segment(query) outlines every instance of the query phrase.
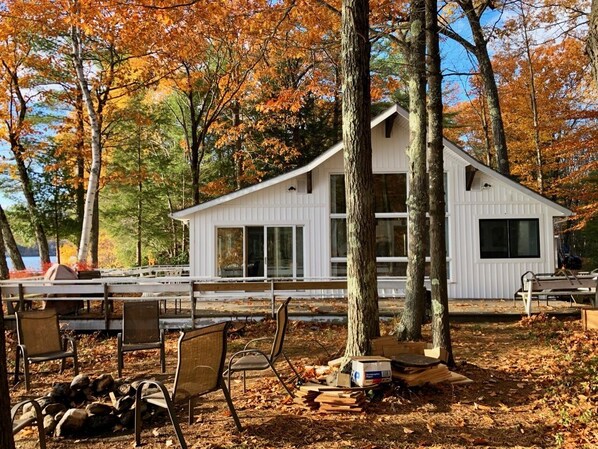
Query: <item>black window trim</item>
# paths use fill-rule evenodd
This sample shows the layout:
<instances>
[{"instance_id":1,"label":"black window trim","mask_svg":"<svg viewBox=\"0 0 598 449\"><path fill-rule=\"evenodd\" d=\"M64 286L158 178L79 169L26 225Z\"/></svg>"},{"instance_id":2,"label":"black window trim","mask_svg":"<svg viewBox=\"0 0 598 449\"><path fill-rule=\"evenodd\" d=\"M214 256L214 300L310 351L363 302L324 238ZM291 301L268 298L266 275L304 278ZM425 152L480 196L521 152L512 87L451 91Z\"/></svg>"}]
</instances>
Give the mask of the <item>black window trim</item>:
<instances>
[{"instance_id":1,"label":"black window trim","mask_svg":"<svg viewBox=\"0 0 598 449\"><path fill-rule=\"evenodd\" d=\"M478 221L480 260L489 260L498 259L502 260L509 259L537 259L541 258L541 253L540 222L539 218L480 218ZM510 237L510 221L531 221L537 223L537 246L538 250L537 255L515 256L511 256ZM498 256L488 257L483 256L482 251L482 222L488 222L490 221L498 222L497 221L507 222L507 256L503 257Z\"/></svg>"}]
</instances>

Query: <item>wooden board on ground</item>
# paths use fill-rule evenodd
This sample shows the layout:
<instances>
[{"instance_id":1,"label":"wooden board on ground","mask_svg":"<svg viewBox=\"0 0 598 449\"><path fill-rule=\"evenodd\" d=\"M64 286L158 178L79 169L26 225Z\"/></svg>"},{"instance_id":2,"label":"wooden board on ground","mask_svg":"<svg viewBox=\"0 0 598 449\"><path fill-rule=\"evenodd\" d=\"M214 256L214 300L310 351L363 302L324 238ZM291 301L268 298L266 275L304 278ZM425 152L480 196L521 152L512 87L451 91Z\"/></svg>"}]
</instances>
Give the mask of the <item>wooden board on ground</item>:
<instances>
[{"instance_id":1,"label":"wooden board on ground","mask_svg":"<svg viewBox=\"0 0 598 449\"><path fill-rule=\"evenodd\" d=\"M583 330L598 329L598 309L589 309L585 308L587 309L582 309L582 315L581 315Z\"/></svg>"}]
</instances>

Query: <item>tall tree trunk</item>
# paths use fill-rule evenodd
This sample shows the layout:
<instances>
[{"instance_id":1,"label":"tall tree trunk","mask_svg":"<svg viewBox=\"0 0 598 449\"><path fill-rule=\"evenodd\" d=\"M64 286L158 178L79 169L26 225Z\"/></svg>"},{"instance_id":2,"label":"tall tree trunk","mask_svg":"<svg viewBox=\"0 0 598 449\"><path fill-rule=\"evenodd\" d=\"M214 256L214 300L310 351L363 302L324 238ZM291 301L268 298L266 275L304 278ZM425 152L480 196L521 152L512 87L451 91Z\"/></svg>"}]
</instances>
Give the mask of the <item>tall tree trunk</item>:
<instances>
[{"instance_id":1,"label":"tall tree trunk","mask_svg":"<svg viewBox=\"0 0 598 449\"><path fill-rule=\"evenodd\" d=\"M138 190L137 203L137 229L136 236L137 240L136 245L136 263L139 268L142 264L142 226L143 208L142 195L143 191L142 176L142 172L141 129L138 129L137 161L138 169L138 174L137 172L138 179L137 186Z\"/></svg>"},{"instance_id":2,"label":"tall tree trunk","mask_svg":"<svg viewBox=\"0 0 598 449\"><path fill-rule=\"evenodd\" d=\"M481 15L485 8L477 9L474 5L472 0L458 0L466 16L471 29L474 43L474 47L473 51L478 61L479 68L484 86L490 119L492 127L492 134L497 162L497 168L500 173L506 176L510 176L510 167L506 141L498 91L493 69L487 47L487 41L485 37L481 23Z\"/></svg>"},{"instance_id":3,"label":"tall tree trunk","mask_svg":"<svg viewBox=\"0 0 598 449\"><path fill-rule=\"evenodd\" d=\"M101 129L93 103L92 97L88 82L85 76L83 65L83 51L81 39L81 31L77 24L71 26L71 34L73 54L73 59L78 82L85 102L90 123L91 133L91 142L92 158L85 201L83 220L78 255L78 262L86 264L88 255L94 214L94 205L99 185L99 180L101 165ZM79 14L79 4L75 0L75 14Z\"/></svg>"},{"instance_id":4,"label":"tall tree trunk","mask_svg":"<svg viewBox=\"0 0 598 449\"><path fill-rule=\"evenodd\" d=\"M10 84L13 106L16 112L16 123L7 122L8 134L10 149L13 154L31 222L34 229L38 249L42 266L50 263L49 249L47 239L35 198L28 169L26 166L24 158L25 151L21 139L21 130L25 127L25 123L27 116L28 106L27 101L20 87L20 79L16 70L12 70L8 65L3 62L3 65L10 80Z\"/></svg>"},{"instance_id":5,"label":"tall tree trunk","mask_svg":"<svg viewBox=\"0 0 598 449\"><path fill-rule=\"evenodd\" d=\"M375 228L371 136L370 122L371 118L370 75L369 66L370 54L369 31L369 0L344 0L342 6L341 31L341 67L343 78L343 90L344 94L342 108L343 123L344 161L347 215L347 237L348 251L347 256L348 332L345 356L365 355L370 352L370 340L379 335L379 320L375 247Z\"/></svg>"},{"instance_id":6,"label":"tall tree trunk","mask_svg":"<svg viewBox=\"0 0 598 449\"><path fill-rule=\"evenodd\" d=\"M32 188L28 171L22 156L23 150L18 142L14 142L11 137L11 146L14 156L22 186L22 190L26 201L29 214L34 230L41 263L42 265L50 263L50 257L48 243L46 235L38 209Z\"/></svg>"},{"instance_id":7,"label":"tall tree trunk","mask_svg":"<svg viewBox=\"0 0 598 449\"><path fill-rule=\"evenodd\" d=\"M539 112L538 108L535 81L535 71L533 65L530 40L528 35L527 26L527 19L523 4L520 2L520 7L522 22L522 26L524 41L524 48L526 56L530 83L529 87L530 91L530 104L532 113L533 125L533 138L536 155L536 161L537 167L536 180L538 191L542 195L544 191L543 160L540 137L539 120Z\"/></svg>"},{"instance_id":8,"label":"tall tree trunk","mask_svg":"<svg viewBox=\"0 0 598 449\"><path fill-rule=\"evenodd\" d=\"M100 233L99 210L99 190L96 190L96 197L94 203L94 209L92 227L90 235L90 244L91 266L94 267L99 267L99 245Z\"/></svg>"},{"instance_id":9,"label":"tall tree trunk","mask_svg":"<svg viewBox=\"0 0 598 449\"><path fill-rule=\"evenodd\" d=\"M9 279L10 274L6 258L6 249L2 230L0 227L0 280ZM2 305L0 303L0 308Z\"/></svg>"},{"instance_id":10,"label":"tall tree trunk","mask_svg":"<svg viewBox=\"0 0 598 449\"><path fill-rule=\"evenodd\" d=\"M75 144L76 152L77 181L76 188L76 219L78 226L78 238L80 242L83 226L85 203L85 139L84 102L80 86L78 84L75 103L75 108L77 116L76 127L76 140Z\"/></svg>"},{"instance_id":11,"label":"tall tree trunk","mask_svg":"<svg viewBox=\"0 0 598 449\"><path fill-rule=\"evenodd\" d=\"M589 20L589 24L588 35L586 45L586 52L590 60L594 79L596 85L598 88L598 0L592 0L591 10Z\"/></svg>"},{"instance_id":12,"label":"tall tree trunk","mask_svg":"<svg viewBox=\"0 0 598 449\"><path fill-rule=\"evenodd\" d=\"M9 223L6 215L3 209L0 204L0 231L3 235L3 240L6 248L12 261L13 266L15 270L20 271L26 268L16 242Z\"/></svg>"},{"instance_id":13,"label":"tall tree trunk","mask_svg":"<svg viewBox=\"0 0 598 449\"><path fill-rule=\"evenodd\" d=\"M449 313L447 279L445 230L445 206L443 150L443 114L441 66L437 17L437 0L425 0L427 60L428 94L427 111L429 131L429 148L428 161L430 184L429 192L430 216L430 249L431 265L430 276L432 303L432 318L433 340L434 345L445 348L449 355L448 365L454 365L449 323Z\"/></svg>"},{"instance_id":14,"label":"tall tree trunk","mask_svg":"<svg viewBox=\"0 0 598 449\"><path fill-rule=\"evenodd\" d=\"M425 12L423 0L413 0L410 7L410 28L411 40L409 56L409 92L410 112L409 116L410 144L407 152L409 160L409 195L407 200L408 212L408 252L407 275L405 297L405 307L399 324L396 330L397 337L401 340L416 340L421 338L421 330L423 319L426 293L424 284L425 270L425 256L426 242L428 237L426 219L427 202L426 143L425 62Z\"/></svg>"},{"instance_id":15,"label":"tall tree trunk","mask_svg":"<svg viewBox=\"0 0 598 449\"><path fill-rule=\"evenodd\" d=\"M15 449L15 445L12 430L12 426L10 414L10 392L8 382L7 364L3 363L7 360L6 350L5 329L3 307L0 307L0 359L4 362L0 364L0 448L5 449Z\"/></svg>"},{"instance_id":16,"label":"tall tree trunk","mask_svg":"<svg viewBox=\"0 0 598 449\"><path fill-rule=\"evenodd\" d=\"M233 120L232 124L234 129L237 134L235 141L235 148L233 160L235 163L235 185L237 191L243 188L244 184L242 180L244 169L244 158L242 152L242 146L243 140L238 128L241 126L240 107L238 101L234 101L232 105Z\"/></svg>"}]
</instances>

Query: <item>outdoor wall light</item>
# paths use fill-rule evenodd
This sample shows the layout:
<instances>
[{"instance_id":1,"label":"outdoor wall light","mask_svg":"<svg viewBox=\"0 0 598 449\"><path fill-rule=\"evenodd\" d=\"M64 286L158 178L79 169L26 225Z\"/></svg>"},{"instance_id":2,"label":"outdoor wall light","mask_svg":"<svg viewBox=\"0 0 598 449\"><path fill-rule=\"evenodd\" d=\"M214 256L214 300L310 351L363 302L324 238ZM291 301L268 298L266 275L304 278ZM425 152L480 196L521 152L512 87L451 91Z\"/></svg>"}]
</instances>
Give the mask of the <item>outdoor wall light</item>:
<instances>
[{"instance_id":1,"label":"outdoor wall light","mask_svg":"<svg viewBox=\"0 0 598 449\"><path fill-rule=\"evenodd\" d=\"M484 183L482 186L483 189L491 188L492 187L491 184L487 183Z\"/></svg>"},{"instance_id":2,"label":"outdoor wall light","mask_svg":"<svg viewBox=\"0 0 598 449\"><path fill-rule=\"evenodd\" d=\"M288 189L288 191L296 191L296 188L294 186L290 186Z\"/></svg>"}]
</instances>

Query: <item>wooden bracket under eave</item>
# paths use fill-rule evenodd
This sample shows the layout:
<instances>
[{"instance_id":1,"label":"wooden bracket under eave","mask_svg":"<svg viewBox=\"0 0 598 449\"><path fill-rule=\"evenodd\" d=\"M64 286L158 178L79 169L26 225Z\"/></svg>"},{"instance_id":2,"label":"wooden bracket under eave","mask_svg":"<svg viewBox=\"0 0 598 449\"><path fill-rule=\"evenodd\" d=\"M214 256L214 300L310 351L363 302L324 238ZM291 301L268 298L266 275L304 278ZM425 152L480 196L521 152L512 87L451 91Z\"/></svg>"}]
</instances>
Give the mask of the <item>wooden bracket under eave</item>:
<instances>
[{"instance_id":1,"label":"wooden bracket under eave","mask_svg":"<svg viewBox=\"0 0 598 449\"><path fill-rule=\"evenodd\" d=\"M466 191L470 191L475 177L475 173L479 170L471 165L467 165L465 168L466 180Z\"/></svg>"},{"instance_id":2,"label":"wooden bracket under eave","mask_svg":"<svg viewBox=\"0 0 598 449\"><path fill-rule=\"evenodd\" d=\"M307 194L311 194L312 192L312 171L308 171L306 174L306 190Z\"/></svg>"},{"instance_id":3,"label":"wooden bracket under eave","mask_svg":"<svg viewBox=\"0 0 598 449\"><path fill-rule=\"evenodd\" d=\"M395 112L387 118L386 117L385 124L385 136L386 138L390 138L391 136L394 123L396 116L397 118L398 113Z\"/></svg>"}]
</instances>

